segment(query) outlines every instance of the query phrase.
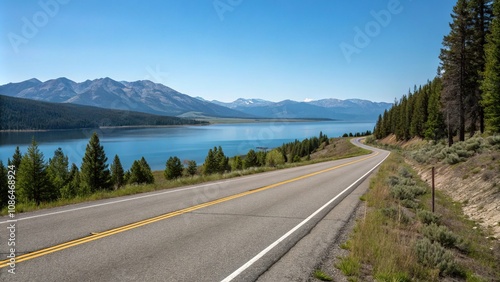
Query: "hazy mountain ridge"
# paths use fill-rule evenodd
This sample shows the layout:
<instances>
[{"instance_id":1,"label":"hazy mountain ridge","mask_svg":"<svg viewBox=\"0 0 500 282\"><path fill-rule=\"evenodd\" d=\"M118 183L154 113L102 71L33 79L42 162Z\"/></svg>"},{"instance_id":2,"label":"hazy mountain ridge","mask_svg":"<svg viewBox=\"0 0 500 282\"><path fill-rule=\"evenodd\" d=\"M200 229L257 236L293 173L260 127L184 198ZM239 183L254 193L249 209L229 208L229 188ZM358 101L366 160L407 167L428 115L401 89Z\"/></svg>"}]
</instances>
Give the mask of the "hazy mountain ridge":
<instances>
[{"instance_id":1,"label":"hazy mountain ridge","mask_svg":"<svg viewBox=\"0 0 500 282\"><path fill-rule=\"evenodd\" d=\"M286 100L278 102L273 102L260 99L247 99L239 98L233 102L227 103L214 100L211 102L242 112L264 117L285 118L325 118L356 121L373 121L377 119L378 115L383 113L385 110L390 108L393 104L382 102L375 102L359 99L352 99L342 100L333 98L327 99L316 100L308 102L299 102L291 100Z\"/></svg>"},{"instance_id":2,"label":"hazy mountain ridge","mask_svg":"<svg viewBox=\"0 0 500 282\"><path fill-rule=\"evenodd\" d=\"M15 97L49 102L78 104L112 109L136 111L160 115L177 116L192 112L201 112L205 115L219 117L255 117L251 115L238 112L234 110L205 101L202 101L176 91L164 85L145 80L132 82L120 82L107 78L103 78L77 83L66 78L58 78L42 82L36 79L32 79L18 83L11 83L0 86L0 94Z\"/></svg>"},{"instance_id":3,"label":"hazy mountain ridge","mask_svg":"<svg viewBox=\"0 0 500 282\"><path fill-rule=\"evenodd\" d=\"M256 98L250 99L240 98L232 102L208 101L200 97L194 98L161 84L146 80L130 82L124 81L116 81L107 77L78 83L63 77L42 82L36 78L17 83L11 83L0 86L0 94L15 97L55 103L67 103L111 109L135 111L159 115L187 117L201 117L205 116L218 117L257 118L326 118L339 120L360 121L375 121L379 114L390 108L393 104L382 102L378 103L359 99L351 99L343 100L331 98L305 102L300 102L289 100L274 102Z\"/></svg>"}]
</instances>

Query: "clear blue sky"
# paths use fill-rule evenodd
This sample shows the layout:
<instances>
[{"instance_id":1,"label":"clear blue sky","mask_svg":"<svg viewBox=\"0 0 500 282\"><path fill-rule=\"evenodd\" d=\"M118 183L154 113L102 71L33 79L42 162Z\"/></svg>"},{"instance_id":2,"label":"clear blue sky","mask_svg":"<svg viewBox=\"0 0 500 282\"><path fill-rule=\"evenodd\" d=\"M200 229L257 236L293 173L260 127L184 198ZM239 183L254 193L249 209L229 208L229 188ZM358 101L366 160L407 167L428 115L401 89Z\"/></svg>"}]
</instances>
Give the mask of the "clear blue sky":
<instances>
[{"instance_id":1,"label":"clear blue sky","mask_svg":"<svg viewBox=\"0 0 500 282\"><path fill-rule=\"evenodd\" d=\"M355 1L325 0L173 0L131 1L107 0L0 0L0 84L22 81L34 77L43 81L59 77L66 77L77 82L104 77L130 81L147 79L164 84L190 96L200 96L209 100L232 101L238 98L261 98L273 101L333 98L356 98L390 102L404 94L416 84L422 84L435 76L443 36L449 32L450 13L456 0L359 0ZM364 40L357 31L362 30L369 41ZM377 20L373 13L381 15Z\"/></svg>"}]
</instances>

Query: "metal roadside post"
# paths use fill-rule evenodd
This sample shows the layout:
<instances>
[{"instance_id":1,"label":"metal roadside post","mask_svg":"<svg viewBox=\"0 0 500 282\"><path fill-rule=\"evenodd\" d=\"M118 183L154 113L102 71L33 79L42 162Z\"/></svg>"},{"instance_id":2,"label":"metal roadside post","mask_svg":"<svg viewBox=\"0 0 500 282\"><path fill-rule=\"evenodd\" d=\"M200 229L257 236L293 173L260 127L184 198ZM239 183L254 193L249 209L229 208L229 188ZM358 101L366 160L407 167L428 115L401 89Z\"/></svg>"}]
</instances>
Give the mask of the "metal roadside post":
<instances>
[{"instance_id":1,"label":"metal roadside post","mask_svg":"<svg viewBox=\"0 0 500 282\"><path fill-rule=\"evenodd\" d=\"M435 210L435 167L432 167L432 211L434 214Z\"/></svg>"}]
</instances>

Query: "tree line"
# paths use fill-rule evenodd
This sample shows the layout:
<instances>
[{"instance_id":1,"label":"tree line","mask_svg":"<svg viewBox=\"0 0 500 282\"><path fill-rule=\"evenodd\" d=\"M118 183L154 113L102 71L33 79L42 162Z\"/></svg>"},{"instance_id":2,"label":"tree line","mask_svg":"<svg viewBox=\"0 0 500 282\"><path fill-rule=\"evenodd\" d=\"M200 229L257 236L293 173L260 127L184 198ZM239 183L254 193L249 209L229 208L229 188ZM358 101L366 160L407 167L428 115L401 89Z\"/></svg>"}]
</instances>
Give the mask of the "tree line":
<instances>
[{"instance_id":1,"label":"tree line","mask_svg":"<svg viewBox=\"0 0 500 282\"><path fill-rule=\"evenodd\" d=\"M71 199L77 197L84 197L98 192L116 190L128 184L155 184L155 178L149 165L144 156L139 160L135 160L129 170L125 171L117 154L109 167L108 159L98 137L97 133L93 133L88 143L80 168L74 163L70 165L68 158L60 147L55 151L53 157L46 161L34 137L26 153L22 154L18 146L12 157L8 159L8 166L16 169L16 198L18 203L33 203L37 205L61 199ZM209 150L203 165L198 167L195 161L191 160L183 162L177 157L171 157L167 160L163 174L167 180L173 180L180 177L187 176L218 174L244 169L267 166L274 167L289 162L296 162L309 157L311 153L329 144L329 138L320 131L320 136L298 141L287 143L268 152L251 150L244 156L227 157L220 146ZM0 209L7 206L8 200L8 192L7 167L0 160Z\"/></svg>"},{"instance_id":2,"label":"tree line","mask_svg":"<svg viewBox=\"0 0 500 282\"><path fill-rule=\"evenodd\" d=\"M88 106L59 103L52 103L12 97L0 95L0 130L36 130L59 129L98 128L101 126L138 126L147 125L151 126L170 125L197 124L208 124L204 121L199 121L167 116L161 116L138 112L106 109Z\"/></svg>"},{"instance_id":3,"label":"tree line","mask_svg":"<svg viewBox=\"0 0 500 282\"><path fill-rule=\"evenodd\" d=\"M394 133L399 140L407 140L415 136L431 139L439 139L447 136L449 145L453 144L453 137L458 136L458 141L464 141L467 131L471 136L475 133L488 131L494 133L500 133L500 18L500 0L458 0L451 14L450 33L443 38L443 46L439 57L441 61L436 78L417 88L402 97L390 110L379 116L374 132L375 137L379 139Z\"/></svg>"}]
</instances>

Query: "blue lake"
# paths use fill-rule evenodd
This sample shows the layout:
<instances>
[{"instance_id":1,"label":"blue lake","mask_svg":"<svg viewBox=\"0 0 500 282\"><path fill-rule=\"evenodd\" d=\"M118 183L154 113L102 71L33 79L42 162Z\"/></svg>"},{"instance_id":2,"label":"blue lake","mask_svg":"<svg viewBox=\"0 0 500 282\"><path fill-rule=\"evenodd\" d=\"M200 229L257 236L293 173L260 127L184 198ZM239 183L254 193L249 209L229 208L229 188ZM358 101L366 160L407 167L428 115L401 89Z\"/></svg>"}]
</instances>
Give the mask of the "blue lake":
<instances>
[{"instance_id":1,"label":"blue lake","mask_svg":"<svg viewBox=\"0 0 500 282\"><path fill-rule=\"evenodd\" d=\"M26 152L32 138L34 137L44 155L46 161L53 156L54 151L60 147L68 157L70 162L80 166L89 138L95 130L98 134L104 148L110 164L115 154L119 156L125 169L129 169L134 160L140 159L143 155L153 170L163 170L167 159L171 156L176 156L183 160L194 160L199 164L203 163L209 149L220 145L227 156L244 155L251 149L262 147L274 148L296 139L300 140L318 135L320 131L331 137L338 137L345 133L365 132L374 128L375 123L360 123L329 121L321 122L277 122L261 123L221 124L206 126L188 126L153 128L115 128L91 130L76 130L41 132L6 132L0 133L0 158L5 164L15 151L16 146L20 147L22 154Z\"/></svg>"}]
</instances>

